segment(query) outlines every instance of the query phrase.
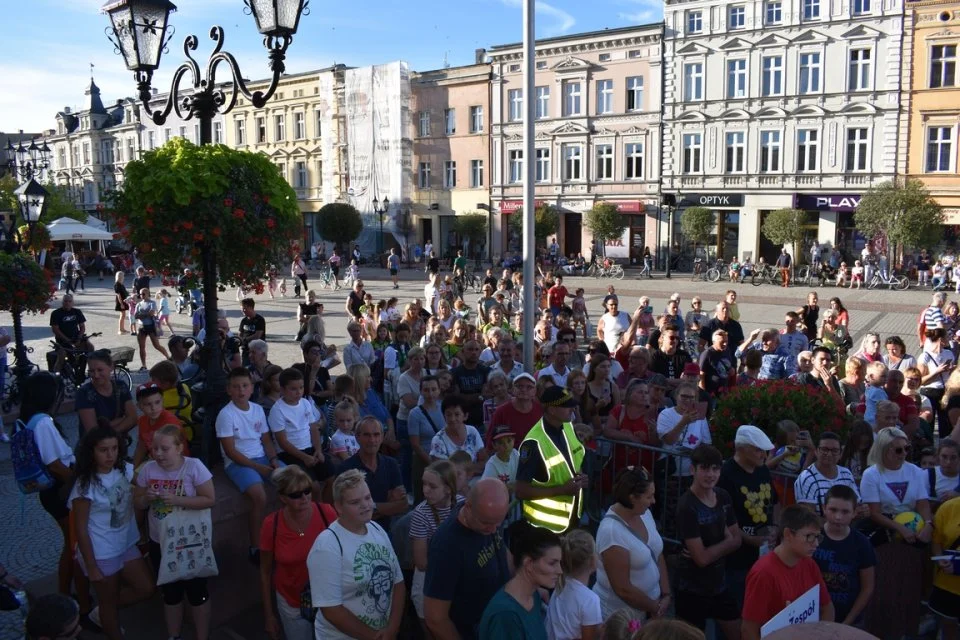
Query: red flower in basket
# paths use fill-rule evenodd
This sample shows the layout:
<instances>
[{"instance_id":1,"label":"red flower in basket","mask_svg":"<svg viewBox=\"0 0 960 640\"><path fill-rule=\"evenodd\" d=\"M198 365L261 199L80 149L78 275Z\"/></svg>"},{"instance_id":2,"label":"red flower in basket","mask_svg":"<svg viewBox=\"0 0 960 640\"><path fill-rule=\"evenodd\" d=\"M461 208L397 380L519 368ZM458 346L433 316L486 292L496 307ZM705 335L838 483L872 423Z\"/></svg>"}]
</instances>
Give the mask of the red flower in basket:
<instances>
[{"instance_id":1,"label":"red flower in basket","mask_svg":"<svg viewBox=\"0 0 960 640\"><path fill-rule=\"evenodd\" d=\"M214 227L211 231L214 236L216 237L220 237L222 232L221 228L219 227Z\"/></svg>"},{"instance_id":2,"label":"red flower in basket","mask_svg":"<svg viewBox=\"0 0 960 640\"><path fill-rule=\"evenodd\" d=\"M233 211L233 216L238 219L243 219L245 216L245 211L242 209L238 208Z\"/></svg>"},{"instance_id":3,"label":"red flower in basket","mask_svg":"<svg viewBox=\"0 0 960 640\"><path fill-rule=\"evenodd\" d=\"M272 229L276 226L276 222L271 218L266 219L266 226L271 229Z\"/></svg>"},{"instance_id":4,"label":"red flower in basket","mask_svg":"<svg viewBox=\"0 0 960 640\"><path fill-rule=\"evenodd\" d=\"M233 200L230 198L225 198L223 202L224 206L228 208L232 208L233 204Z\"/></svg>"},{"instance_id":5,"label":"red flower in basket","mask_svg":"<svg viewBox=\"0 0 960 640\"><path fill-rule=\"evenodd\" d=\"M183 229L187 230L191 230L194 226L193 222L188 221L184 221L182 225Z\"/></svg>"}]
</instances>

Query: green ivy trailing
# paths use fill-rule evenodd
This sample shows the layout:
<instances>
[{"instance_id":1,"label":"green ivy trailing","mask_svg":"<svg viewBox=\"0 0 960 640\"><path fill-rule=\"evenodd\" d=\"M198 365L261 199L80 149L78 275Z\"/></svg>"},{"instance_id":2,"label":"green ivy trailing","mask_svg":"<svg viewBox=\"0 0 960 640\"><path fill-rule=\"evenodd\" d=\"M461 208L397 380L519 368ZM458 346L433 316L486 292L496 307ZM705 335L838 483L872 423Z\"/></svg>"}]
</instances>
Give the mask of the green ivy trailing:
<instances>
[{"instance_id":1,"label":"green ivy trailing","mask_svg":"<svg viewBox=\"0 0 960 640\"><path fill-rule=\"evenodd\" d=\"M112 214L123 237L137 249L145 265L162 272L175 273L188 266L196 266L203 249L211 249L216 257L220 282L227 285L256 285L267 278L270 265L280 265L300 249L302 219L294 191L266 156L256 153L234 150L222 145L197 146L178 137L162 147L127 165L124 184L113 195Z\"/></svg>"}]
</instances>

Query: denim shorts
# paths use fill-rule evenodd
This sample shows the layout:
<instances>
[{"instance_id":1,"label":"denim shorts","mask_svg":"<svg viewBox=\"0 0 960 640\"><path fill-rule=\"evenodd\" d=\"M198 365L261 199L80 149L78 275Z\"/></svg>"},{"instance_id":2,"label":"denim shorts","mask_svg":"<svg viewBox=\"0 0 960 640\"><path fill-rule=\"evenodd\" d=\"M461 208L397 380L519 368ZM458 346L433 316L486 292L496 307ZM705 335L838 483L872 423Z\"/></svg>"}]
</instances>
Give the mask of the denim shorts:
<instances>
[{"instance_id":1,"label":"denim shorts","mask_svg":"<svg viewBox=\"0 0 960 640\"><path fill-rule=\"evenodd\" d=\"M246 492L248 488L256 484L261 484L270 478L261 476L259 472L252 468L235 463L231 463L230 465L225 467L225 472L228 477L237 487L242 493ZM271 461L265 456L252 458L251 461L262 465L269 466ZM280 467L286 466L283 462L278 460Z\"/></svg>"}]
</instances>

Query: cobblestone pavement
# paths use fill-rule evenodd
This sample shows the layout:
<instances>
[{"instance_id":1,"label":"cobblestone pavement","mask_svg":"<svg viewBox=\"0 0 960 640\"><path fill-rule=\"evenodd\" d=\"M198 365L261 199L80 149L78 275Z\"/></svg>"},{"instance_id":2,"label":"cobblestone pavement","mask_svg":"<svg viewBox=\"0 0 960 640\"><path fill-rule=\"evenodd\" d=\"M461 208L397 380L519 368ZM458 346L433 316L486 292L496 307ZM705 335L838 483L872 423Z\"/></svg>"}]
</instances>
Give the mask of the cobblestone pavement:
<instances>
[{"instance_id":1,"label":"cobblestone pavement","mask_svg":"<svg viewBox=\"0 0 960 640\"><path fill-rule=\"evenodd\" d=\"M54 574L62 542L59 530L42 508L35 496L21 497L13 482L9 446L0 446L0 560L11 572L27 582ZM857 339L866 331L878 331L882 336L900 334L911 349L918 313L930 300L930 292L911 289L905 292L838 289L827 287L819 290L822 307L826 307L829 297L839 295L850 312L853 337ZM629 273L623 281L611 281L574 277L567 278L564 284L572 291L581 286L586 290L591 317L595 322L606 286L613 283L618 294L630 300L623 309L633 310L633 300L642 295L651 296L655 309L661 310L673 291L681 293L684 314L689 308L689 300L694 294L702 297L708 311L730 286L723 283L692 282L683 273L669 280L659 275L651 280L637 280ZM741 319L745 332L761 327L781 325L784 310L797 308L805 302L807 288L793 287L786 289L770 286L753 287L748 285L735 285L739 295ZM257 297L257 310L266 318L271 361L284 366L300 360L300 351L295 343L297 299L291 298L272 300L264 295ZM118 335L111 282L90 281L87 292L76 295L76 304L87 316L87 332L104 332L94 343L97 347L135 346L135 337ZM422 271L403 270L400 290L392 290L384 270L361 269L361 274L369 291L377 297L388 298L395 294L402 303L423 294ZM340 345L346 341L345 291L318 290L320 301L324 303L328 342ZM39 365L49 347L49 315L24 317L25 333L29 346L36 348L31 359ZM0 618L0 640L13 640L21 638L19 613L1 613ZM226 309L232 326L236 327L241 313L233 290L220 294L220 307ZM78 422L74 413L59 418L71 445L76 443ZM189 319L183 315L173 315L171 319L176 331L189 333ZM148 346L148 366L158 362L162 356ZM9 314L2 314L0 324L10 327ZM144 374L134 373L135 383L145 378ZM131 366L135 371L140 364L137 357ZM244 637L233 631L227 637Z\"/></svg>"}]
</instances>

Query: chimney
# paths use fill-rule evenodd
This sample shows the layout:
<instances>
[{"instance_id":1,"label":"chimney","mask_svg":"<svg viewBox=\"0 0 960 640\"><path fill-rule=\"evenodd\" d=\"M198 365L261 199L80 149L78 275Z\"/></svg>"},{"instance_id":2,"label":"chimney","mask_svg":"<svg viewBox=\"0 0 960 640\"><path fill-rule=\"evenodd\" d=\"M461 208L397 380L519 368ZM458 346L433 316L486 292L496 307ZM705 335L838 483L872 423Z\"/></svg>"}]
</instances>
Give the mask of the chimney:
<instances>
[{"instance_id":1,"label":"chimney","mask_svg":"<svg viewBox=\"0 0 960 640\"><path fill-rule=\"evenodd\" d=\"M475 64L482 64L486 62L486 48L479 48L475 50Z\"/></svg>"}]
</instances>

